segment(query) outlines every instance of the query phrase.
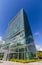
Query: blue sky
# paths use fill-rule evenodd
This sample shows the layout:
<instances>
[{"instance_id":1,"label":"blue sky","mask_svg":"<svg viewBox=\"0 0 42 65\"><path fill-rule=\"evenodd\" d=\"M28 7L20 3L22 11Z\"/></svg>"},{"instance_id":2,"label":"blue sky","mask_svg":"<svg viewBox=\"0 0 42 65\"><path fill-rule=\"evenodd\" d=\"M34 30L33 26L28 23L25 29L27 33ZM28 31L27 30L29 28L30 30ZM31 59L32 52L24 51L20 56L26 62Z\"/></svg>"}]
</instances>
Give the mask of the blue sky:
<instances>
[{"instance_id":1,"label":"blue sky","mask_svg":"<svg viewBox=\"0 0 42 65\"><path fill-rule=\"evenodd\" d=\"M24 8L25 12L26 11L28 18L32 31L35 43L35 44L40 45L41 49L42 47L42 0L0 0L0 37L3 37L4 34L6 29L7 29L8 24L12 18L16 15L21 8Z\"/></svg>"}]
</instances>

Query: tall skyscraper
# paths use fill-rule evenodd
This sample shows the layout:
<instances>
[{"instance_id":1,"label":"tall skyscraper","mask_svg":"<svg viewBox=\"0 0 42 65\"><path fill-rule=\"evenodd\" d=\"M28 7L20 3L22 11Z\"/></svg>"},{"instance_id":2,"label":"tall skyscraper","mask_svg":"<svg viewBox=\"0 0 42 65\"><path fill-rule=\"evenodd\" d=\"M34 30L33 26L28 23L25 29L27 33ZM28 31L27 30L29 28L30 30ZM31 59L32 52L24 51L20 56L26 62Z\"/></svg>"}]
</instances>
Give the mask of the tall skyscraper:
<instances>
[{"instance_id":1,"label":"tall skyscraper","mask_svg":"<svg viewBox=\"0 0 42 65\"><path fill-rule=\"evenodd\" d=\"M12 57L16 59L18 58L19 59L25 59L25 60L34 58L35 57L35 53L36 51L33 38L31 30L27 16L24 10L25 9L21 9L19 13L12 19L8 25L7 29L5 33L4 39L6 43L7 44L9 44L9 46L5 45L7 46L4 48L8 48L10 51L10 56L12 53L13 56Z\"/></svg>"}]
</instances>

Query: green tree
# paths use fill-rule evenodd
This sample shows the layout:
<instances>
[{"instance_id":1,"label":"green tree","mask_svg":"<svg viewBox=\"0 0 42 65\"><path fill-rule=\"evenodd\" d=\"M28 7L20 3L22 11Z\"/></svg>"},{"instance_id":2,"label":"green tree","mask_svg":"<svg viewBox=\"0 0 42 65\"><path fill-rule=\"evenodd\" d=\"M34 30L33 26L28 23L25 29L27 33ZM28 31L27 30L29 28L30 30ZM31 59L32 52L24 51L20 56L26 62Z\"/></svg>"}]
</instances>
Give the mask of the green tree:
<instances>
[{"instance_id":1,"label":"green tree","mask_svg":"<svg viewBox=\"0 0 42 65\"><path fill-rule=\"evenodd\" d=\"M41 51L37 51L36 53L36 57L40 59L42 59L42 52Z\"/></svg>"}]
</instances>

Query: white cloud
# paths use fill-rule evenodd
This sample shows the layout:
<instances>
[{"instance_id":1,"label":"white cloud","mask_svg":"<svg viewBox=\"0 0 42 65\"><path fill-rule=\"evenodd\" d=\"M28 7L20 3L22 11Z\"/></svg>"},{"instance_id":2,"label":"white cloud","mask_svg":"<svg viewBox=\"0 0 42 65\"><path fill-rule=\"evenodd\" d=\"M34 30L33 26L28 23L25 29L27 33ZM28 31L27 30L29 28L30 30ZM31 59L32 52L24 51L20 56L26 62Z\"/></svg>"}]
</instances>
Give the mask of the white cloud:
<instances>
[{"instance_id":1,"label":"white cloud","mask_svg":"<svg viewBox=\"0 0 42 65\"><path fill-rule=\"evenodd\" d=\"M0 35L0 44L5 44L5 42Z\"/></svg>"},{"instance_id":2,"label":"white cloud","mask_svg":"<svg viewBox=\"0 0 42 65\"><path fill-rule=\"evenodd\" d=\"M42 47L41 46L36 44L36 49L40 51L42 51Z\"/></svg>"},{"instance_id":3,"label":"white cloud","mask_svg":"<svg viewBox=\"0 0 42 65\"><path fill-rule=\"evenodd\" d=\"M39 32L35 32L34 35L39 36L40 36L40 33Z\"/></svg>"},{"instance_id":4,"label":"white cloud","mask_svg":"<svg viewBox=\"0 0 42 65\"><path fill-rule=\"evenodd\" d=\"M0 41L2 41L2 37L0 35Z\"/></svg>"}]
</instances>

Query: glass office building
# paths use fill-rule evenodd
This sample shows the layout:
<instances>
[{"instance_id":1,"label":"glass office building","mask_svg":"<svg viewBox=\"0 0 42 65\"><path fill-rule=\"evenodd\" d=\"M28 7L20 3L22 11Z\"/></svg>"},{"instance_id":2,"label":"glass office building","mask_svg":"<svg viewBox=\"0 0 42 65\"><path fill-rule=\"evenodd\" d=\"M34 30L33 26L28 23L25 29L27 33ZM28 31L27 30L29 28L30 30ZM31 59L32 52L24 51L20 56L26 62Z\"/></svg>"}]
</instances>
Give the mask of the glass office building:
<instances>
[{"instance_id":1,"label":"glass office building","mask_svg":"<svg viewBox=\"0 0 42 65\"><path fill-rule=\"evenodd\" d=\"M7 45L3 48L6 49L8 49L10 53L9 54L9 55L11 58L20 59L25 59L26 60L31 59L35 57L35 53L36 51L33 38L31 30L27 16L24 10L22 10L24 9L20 10L20 12L12 19L8 25L7 29L5 33L4 39ZM11 56L12 54L12 57Z\"/></svg>"}]
</instances>

